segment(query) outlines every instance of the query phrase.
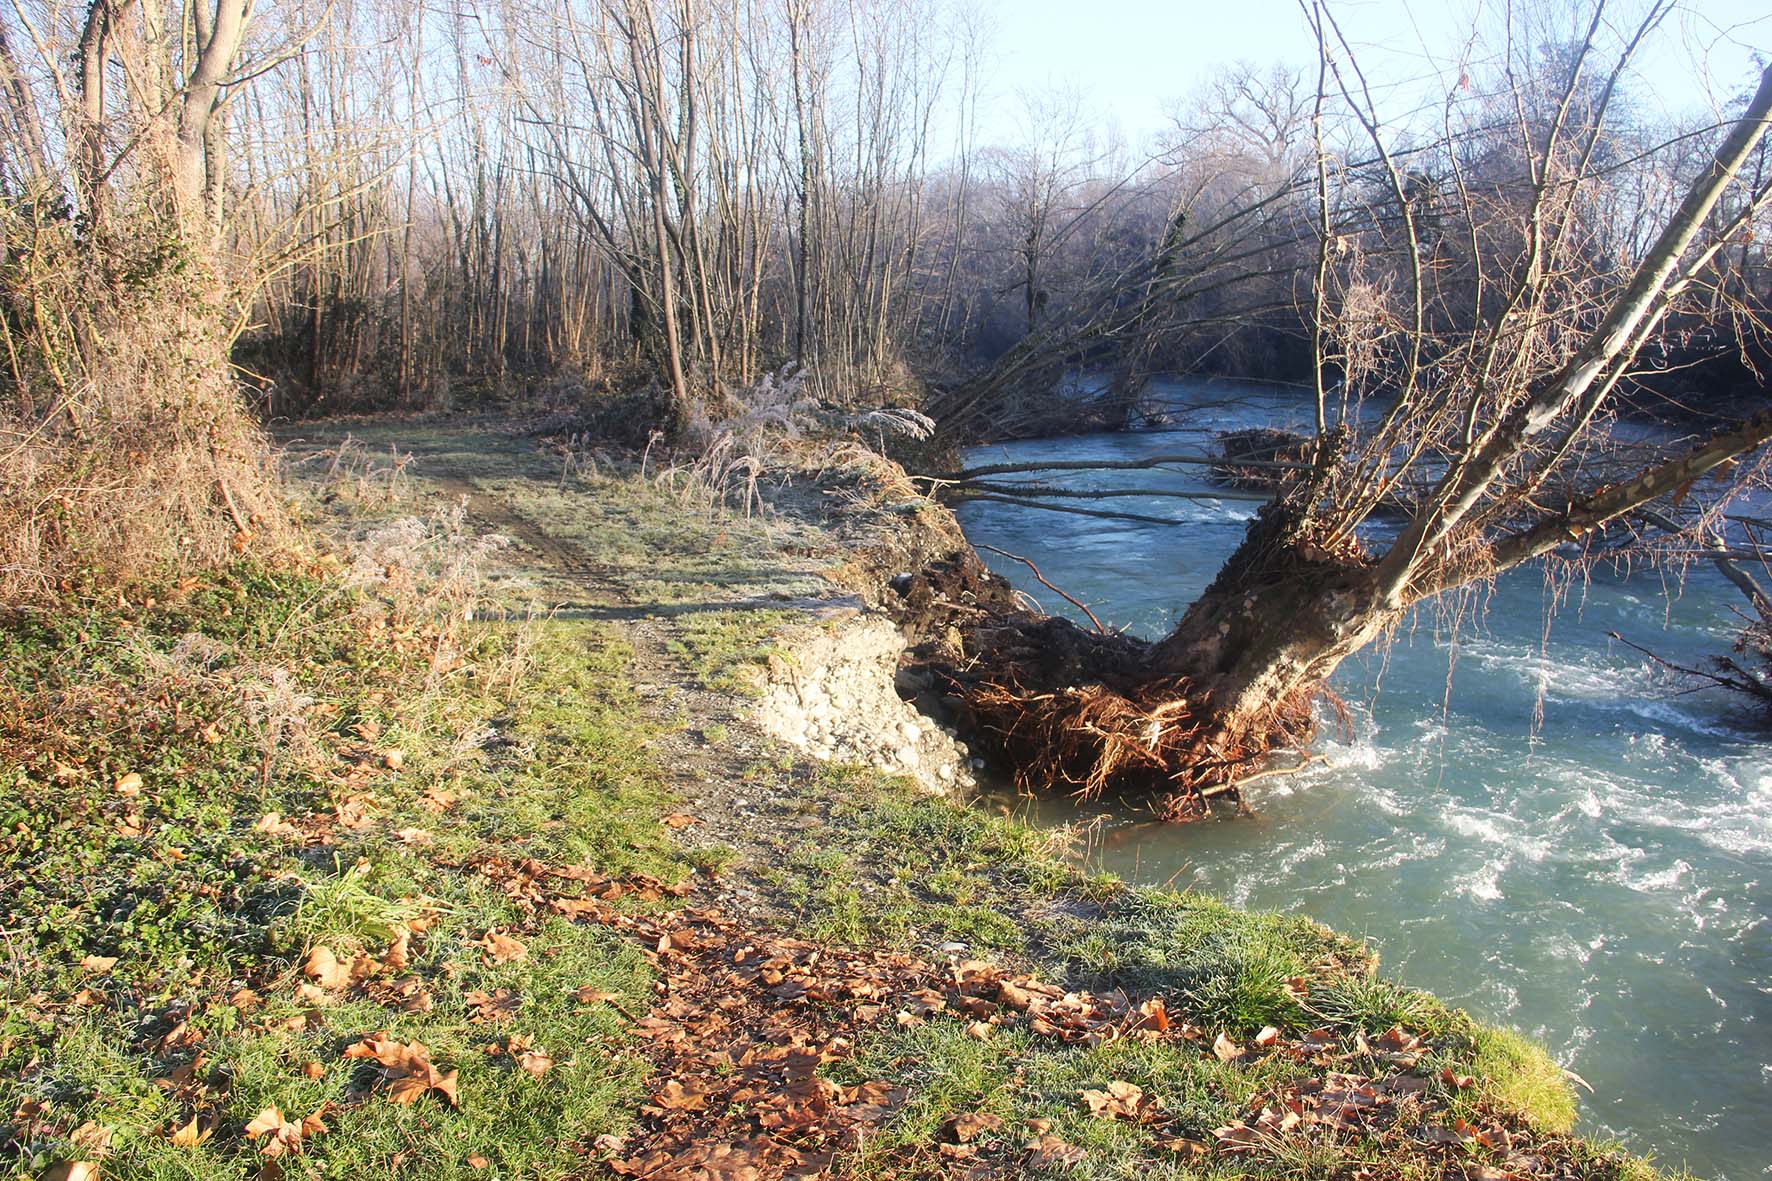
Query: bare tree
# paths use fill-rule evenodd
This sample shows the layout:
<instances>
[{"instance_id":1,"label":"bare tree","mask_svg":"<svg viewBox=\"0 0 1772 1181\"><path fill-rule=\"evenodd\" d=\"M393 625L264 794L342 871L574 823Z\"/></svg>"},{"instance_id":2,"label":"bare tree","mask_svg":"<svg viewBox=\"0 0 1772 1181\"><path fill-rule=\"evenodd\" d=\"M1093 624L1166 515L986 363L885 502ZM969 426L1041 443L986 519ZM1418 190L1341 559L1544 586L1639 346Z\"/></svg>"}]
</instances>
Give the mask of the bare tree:
<instances>
[{"instance_id":1,"label":"bare tree","mask_svg":"<svg viewBox=\"0 0 1772 1181\"><path fill-rule=\"evenodd\" d=\"M1317 429L1305 471L1255 517L1243 542L1171 634L1153 646L1042 623L1037 644L1023 641L1028 628L975 627L963 656L989 673L956 678L972 712L1018 762L1098 790L1111 783L1157 789L1178 815L1200 810L1206 795L1254 769L1273 747L1300 744L1312 728L1312 703L1339 663L1396 624L1413 604L1567 547L1587 546L1606 525L1666 497L1724 498L1730 487L1705 482L1772 438L1772 410L1727 425L1698 442L1646 455L1612 456L1604 426L1635 357L1670 312L1772 199L1764 179L1745 185L1772 116L1772 69L1717 141L1663 226L1638 254L1605 244L1592 197L1606 182L1606 111L1631 54L1666 9L1657 3L1610 63L1599 64L1600 5L1592 7L1583 40L1560 66L1550 95L1530 91L1544 76L1510 57L1498 92L1510 109L1516 181L1472 174L1468 146L1445 145L1445 176L1432 186L1384 133L1368 85L1329 12L1314 3L1306 8L1324 48L1323 101L1340 104L1366 139L1366 165L1356 172L1318 135L1322 276L1314 295L1318 333ZM1388 541L1361 526L1400 505L1406 518ZM1440 253L1440 237L1465 243L1460 267Z\"/></svg>"}]
</instances>

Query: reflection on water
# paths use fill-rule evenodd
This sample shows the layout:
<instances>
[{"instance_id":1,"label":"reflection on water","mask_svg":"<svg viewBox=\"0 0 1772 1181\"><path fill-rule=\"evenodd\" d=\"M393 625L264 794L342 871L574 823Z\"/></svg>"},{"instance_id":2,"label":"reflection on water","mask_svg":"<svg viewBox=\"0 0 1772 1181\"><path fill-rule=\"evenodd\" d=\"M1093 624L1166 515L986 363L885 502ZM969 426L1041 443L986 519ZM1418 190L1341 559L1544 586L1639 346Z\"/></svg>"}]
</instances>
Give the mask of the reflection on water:
<instances>
[{"instance_id":1,"label":"reflection on water","mask_svg":"<svg viewBox=\"0 0 1772 1181\"><path fill-rule=\"evenodd\" d=\"M1531 1032L1596 1090L1584 1098L1585 1128L1710 1177L1772 1177L1772 754L1731 701L1709 692L1679 696L1643 655L1608 638L1612 630L1677 661L1727 650L1738 624L1737 593L1706 567L1678 581L1601 572L1559 591L1564 605L1546 627L1553 595L1540 572L1524 572L1422 611L1387 644L1347 664L1333 683L1352 709L1352 730L1319 740L1324 765L1250 790L1257 817L1176 828L1119 813L1103 822L1092 855L1127 878L1202 890L1244 906L1298 911L1374 941L1390 972L1483 1016ZM1177 520L1179 527L1104 521L1000 504L970 504L960 513L970 537L1032 558L1052 581L1091 605L1104 621L1151 637L1167 629L1234 547L1254 506L1246 502L1126 498L1112 507ZM1087 437L980 448L970 462L1136 457L1204 448L1213 430L1303 416L1295 397L1253 386L1177 386L1187 429L1175 433ZM1196 469L1075 474L1071 485L1208 490ZM1051 824L1098 817L1101 807L1040 800L1029 811ZM1053 611L1065 607L1015 564L987 554L994 566Z\"/></svg>"}]
</instances>

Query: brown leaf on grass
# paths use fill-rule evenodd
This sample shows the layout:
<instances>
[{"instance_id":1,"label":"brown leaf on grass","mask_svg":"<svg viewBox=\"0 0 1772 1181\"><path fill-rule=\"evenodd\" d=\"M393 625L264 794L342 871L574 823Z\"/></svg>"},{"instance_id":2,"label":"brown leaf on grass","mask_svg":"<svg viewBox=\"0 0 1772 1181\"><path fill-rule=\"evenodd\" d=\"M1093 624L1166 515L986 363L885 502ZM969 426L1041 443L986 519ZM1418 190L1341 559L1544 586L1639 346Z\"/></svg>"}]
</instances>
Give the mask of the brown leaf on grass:
<instances>
[{"instance_id":1,"label":"brown leaf on grass","mask_svg":"<svg viewBox=\"0 0 1772 1181\"><path fill-rule=\"evenodd\" d=\"M1213 1129L1212 1134L1217 1141L1221 1152L1249 1152L1262 1146L1262 1137L1260 1132L1242 1121L1236 1122Z\"/></svg>"},{"instance_id":2,"label":"brown leaf on grass","mask_svg":"<svg viewBox=\"0 0 1772 1181\"><path fill-rule=\"evenodd\" d=\"M950 1138L957 1144L968 1144L983 1134L1001 1129L1004 1122L1000 1116L985 1112L957 1114L942 1125L939 1134Z\"/></svg>"},{"instance_id":3,"label":"brown leaf on grass","mask_svg":"<svg viewBox=\"0 0 1772 1181\"><path fill-rule=\"evenodd\" d=\"M522 961L527 957L526 945L514 937L492 930L487 933L476 945L483 949L483 960L489 966Z\"/></svg>"},{"instance_id":4,"label":"brown leaf on grass","mask_svg":"<svg viewBox=\"0 0 1772 1181\"><path fill-rule=\"evenodd\" d=\"M100 1175L98 1166L92 1162L81 1160L59 1162L49 1167L42 1175L42 1181L97 1181Z\"/></svg>"},{"instance_id":5,"label":"brown leaf on grass","mask_svg":"<svg viewBox=\"0 0 1772 1181\"><path fill-rule=\"evenodd\" d=\"M138 796L143 786L143 778L138 772L130 772L118 778L114 785L114 790L120 795L127 797Z\"/></svg>"},{"instance_id":6,"label":"brown leaf on grass","mask_svg":"<svg viewBox=\"0 0 1772 1181\"><path fill-rule=\"evenodd\" d=\"M500 1024L511 1019L521 1006L522 997L506 987L489 994L482 990L472 990L464 994L464 1000L473 1010L469 1019L472 1024Z\"/></svg>"},{"instance_id":7,"label":"brown leaf on grass","mask_svg":"<svg viewBox=\"0 0 1772 1181\"><path fill-rule=\"evenodd\" d=\"M410 944L411 932L403 926L399 926L394 929L394 934L388 949L384 954L381 962L384 968L392 972L405 971L410 965Z\"/></svg>"},{"instance_id":8,"label":"brown leaf on grass","mask_svg":"<svg viewBox=\"0 0 1772 1181\"><path fill-rule=\"evenodd\" d=\"M290 839L301 839L303 835L299 829L288 821L277 811L264 813L254 826L255 831L269 835Z\"/></svg>"},{"instance_id":9,"label":"brown leaf on grass","mask_svg":"<svg viewBox=\"0 0 1772 1181\"><path fill-rule=\"evenodd\" d=\"M1222 1032L1217 1035L1212 1048L1215 1055L1221 1062L1229 1063L1244 1055L1244 1048L1232 1041Z\"/></svg>"},{"instance_id":10,"label":"brown leaf on grass","mask_svg":"<svg viewBox=\"0 0 1772 1181\"><path fill-rule=\"evenodd\" d=\"M997 999L1004 1005L1016 1011L1026 1011L1032 1003L1032 995L1009 980L1005 980L999 983Z\"/></svg>"},{"instance_id":11,"label":"brown leaf on grass","mask_svg":"<svg viewBox=\"0 0 1772 1181\"><path fill-rule=\"evenodd\" d=\"M356 830L364 829L369 823L369 809L376 800L374 793L364 792L347 796L334 804L334 813L337 823L346 828Z\"/></svg>"},{"instance_id":12,"label":"brown leaf on grass","mask_svg":"<svg viewBox=\"0 0 1772 1181\"><path fill-rule=\"evenodd\" d=\"M118 961L117 957L90 955L86 955L80 962L81 969L96 974L108 973Z\"/></svg>"},{"instance_id":13,"label":"brown leaf on grass","mask_svg":"<svg viewBox=\"0 0 1772 1181\"><path fill-rule=\"evenodd\" d=\"M317 987L329 990L343 988L352 981L350 966L340 962L328 946L322 944L314 947L303 966L303 972Z\"/></svg>"},{"instance_id":14,"label":"brown leaf on grass","mask_svg":"<svg viewBox=\"0 0 1772 1181\"><path fill-rule=\"evenodd\" d=\"M1462 1089L1472 1086L1475 1080L1472 1076L1459 1074L1448 1067L1442 1070L1440 1077L1445 1084L1455 1089Z\"/></svg>"},{"instance_id":15,"label":"brown leaf on grass","mask_svg":"<svg viewBox=\"0 0 1772 1181\"><path fill-rule=\"evenodd\" d=\"M1428 1125L1422 1129L1421 1135L1428 1143L1444 1145L1458 1145L1463 1143L1466 1137L1451 1129L1438 1125Z\"/></svg>"},{"instance_id":16,"label":"brown leaf on grass","mask_svg":"<svg viewBox=\"0 0 1772 1181\"><path fill-rule=\"evenodd\" d=\"M403 1075L396 1077L391 1076L388 1093L389 1101L400 1106L409 1106L434 1089L451 1107L459 1107L458 1084L458 1072L453 1070L443 1073L429 1066L424 1072Z\"/></svg>"},{"instance_id":17,"label":"brown leaf on grass","mask_svg":"<svg viewBox=\"0 0 1772 1181\"><path fill-rule=\"evenodd\" d=\"M491 1162L488 1158L475 1152L467 1157L467 1163L473 1168L477 1170L483 1170L489 1167Z\"/></svg>"},{"instance_id":18,"label":"brown leaf on grass","mask_svg":"<svg viewBox=\"0 0 1772 1181\"><path fill-rule=\"evenodd\" d=\"M250 1139L268 1138L259 1150L265 1158L273 1158L300 1153L305 1138L316 1135L325 1130L322 1118L325 1107L300 1120L287 1120L275 1105L262 1110L245 1128L245 1134Z\"/></svg>"},{"instance_id":19,"label":"brown leaf on grass","mask_svg":"<svg viewBox=\"0 0 1772 1181\"><path fill-rule=\"evenodd\" d=\"M554 1059L538 1048L525 1050L514 1055L517 1067L537 1078L545 1074L555 1065Z\"/></svg>"},{"instance_id":20,"label":"brown leaf on grass","mask_svg":"<svg viewBox=\"0 0 1772 1181\"><path fill-rule=\"evenodd\" d=\"M214 1134L215 1126L213 1122L205 1126L199 1117L193 1117L188 1123L175 1128L167 1135L168 1141L175 1146L188 1148L197 1146L208 1140Z\"/></svg>"},{"instance_id":21,"label":"brown leaf on grass","mask_svg":"<svg viewBox=\"0 0 1772 1181\"><path fill-rule=\"evenodd\" d=\"M1255 1037L1255 1045L1262 1048L1270 1047L1278 1041L1280 1032L1277 1027L1269 1025L1262 1028Z\"/></svg>"},{"instance_id":22,"label":"brown leaf on grass","mask_svg":"<svg viewBox=\"0 0 1772 1181\"><path fill-rule=\"evenodd\" d=\"M439 814L445 812L456 803L459 797L456 793L448 791L436 785L432 785L426 788L422 794L420 802L428 809Z\"/></svg>"},{"instance_id":23,"label":"brown leaf on grass","mask_svg":"<svg viewBox=\"0 0 1772 1181\"><path fill-rule=\"evenodd\" d=\"M452 1106L459 1106L457 1071L441 1072L430 1060L428 1049L420 1042L402 1043L395 1041L384 1031L357 1042L343 1051L347 1058L372 1059L382 1067L385 1081L389 1084L388 1099L398 1105L410 1105L434 1089Z\"/></svg>"},{"instance_id":24,"label":"brown leaf on grass","mask_svg":"<svg viewBox=\"0 0 1772 1181\"><path fill-rule=\"evenodd\" d=\"M1159 1033L1167 1031L1171 1023L1164 1001L1160 998L1153 998L1142 1003L1138 1009L1139 1018L1134 1028L1146 1029Z\"/></svg>"},{"instance_id":25,"label":"brown leaf on grass","mask_svg":"<svg viewBox=\"0 0 1772 1181\"><path fill-rule=\"evenodd\" d=\"M1025 1145L1024 1164L1032 1168L1054 1170L1071 1167L1084 1161L1088 1155L1084 1149L1071 1145L1055 1135L1045 1134Z\"/></svg>"},{"instance_id":26,"label":"brown leaf on grass","mask_svg":"<svg viewBox=\"0 0 1772 1181\"><path fill-rule=\"evenodd\" d=\"M605 1002L616 1001L620 999L620 994L602 991L588 985L578 988L574 993L574 998L580 1005L593 1006Z\"/></svg>"},{"instance_id":27,"label":"brown leaf on grass","mask_svg":"<svg viewBox=\"0 0 1772 1181\"><path fill-rule=\"evenodd\" d=\"M700 822L697 817L684 813L673 813L662 818L662 824L674 830L680 830Z\"/></svg>"},{"instance_id":28,"label":"brown leaf on grass","mask_svg":"<svg viewBox=\"0 0 1772 1181\"><path fill-rule=\"evenodd\" d=\"M109 1151L113 1135L112 1128L88 1120L75 1129L70 1135L70 1142L85 1155L95 1159L102 1159Z\"/></svg>"},{"instance_id":29,"label":"brown leaf on grass","mask_svg":"<svg viewBox=\"0 0 1772 1181\"><path fill-rule=\"evenodd\" d=\"M1093 1115L1111 1120L1116 1118L1137 1119L1147 1105L1144 1091L1136 1085L1121 1081L1110 1081L1105 1090L1086 1089L1078 1094Z\"/></svg>"}]
</instances>

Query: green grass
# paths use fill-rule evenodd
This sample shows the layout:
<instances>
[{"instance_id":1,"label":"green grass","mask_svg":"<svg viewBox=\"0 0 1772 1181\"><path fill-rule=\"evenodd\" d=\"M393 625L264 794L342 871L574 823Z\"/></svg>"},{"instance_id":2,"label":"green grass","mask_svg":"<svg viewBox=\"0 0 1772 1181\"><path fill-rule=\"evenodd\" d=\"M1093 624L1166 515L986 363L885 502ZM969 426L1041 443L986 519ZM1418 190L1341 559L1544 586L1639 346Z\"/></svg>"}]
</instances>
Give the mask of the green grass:
<instances>
[{"instance_id":1,"label":"green grass","mask_svg":"<svg viewBox=\"0 0 1772 1181\"><path fill-rule=\"evenodd\" d=\"M774 637L787 625L801 618L792 612L768 609L701 611L678 618L674 638L665 645L669 651L684 658L703 687L742 696L756 696L761 692L764 671L770 661L788 659L787 652L774 642Z\"/></svg>"},{"instance_id":2,"label":"green grass","mask_svg":"<svg viewBox=\"0 0 1772 1181\"><path fill-rule=\"evenodd\" d=\"M87 598L0 626L0 688L14 705L0 721L0 783L8 788L0 864L10 965L0 980L0 1109L9 1114L47 1101L47 1113L0 1130L0 1160L26 1176L92 1153L76 1141L86 1124L110 1129L107 1178L238 1176L261 1159L243 1126L270 1104L294 1119L333 1104L300 1158L312 1175L446 1177L497 1175L562 1176L582 1167L581 1146L631 1123L646 1067L613 1007L579 1005L573 991L586 985L646 1007L651 974L638 952L603 928L554 921L530 935L525 960L489 967L475 942L527 916L467 862L489 855L675 878L688 870L659 821L669 802L653 774L626 673L630 650L595 624L550 623L525 638L529 660L512 668L509 634L470 628L455 637L469 663L438 685L428 659L440 637L434 620L395 621L390 605L319 579L241 568L146 609ZM408 1011L394 994L335 994L317 1010L297 993L300 965L314 946L379 957L399 924L420 924L402 987L425 998L424 1011ZM434 1062L460 1071L461 1111L430 1096L403 1108L366 1089L374 1074L341 1054L347 1045L380 1029L430 1047ZM539 1078L486 1051L511 1032L529 1036L556 1060ZM505 988L520 999L508 1026L473 1025L465 994ZM268 812L325 829L319 845L261 830ZM167 1137L194 1116L217 1125L203 1145L182 1148ZM196 1087L168 1087L165 1080L202 1053ZM334 823L337 808L354 810L361 828ZM159 1040L183 1020L176 1045ZM242 985L258 996L232 1003Z\"/></svg>"},{"instance_id":3,"label":"green grass","mask_svg":"<svg viewBox=\"0 0 1772 1181\"><path fill-rule=\"evenodd\" d=\"M1008 955L1045 978L1074 987L1165 998L1171 1017L1243 1043L1270 1024L1292 1038L1327 1026L1339 1051L1356 1056L1358 1044L1400 1024L1427 1042L1421 1070L1437 1080L1441 1070L1477 1077L1473 1089L1433 1086L1458 1119L1502 1115L1544 1133L1564 1133L1572 1124L1575 1100L1567 1078L1542 1049L1517 1034L1482 1025L1430 995L1383 978L1366 946L1303 918L1240 910L1199 895L1136 888L1081 872L1041 833L1008 819L921 794L907 784L858 767L814 771L806 811L822 821L802 834L769 876L788 900L795 927L816 940L924 948L959 941L975 956ZM1090 1049L1059 1046L998 1029L982 1042L968 1034L963 1020L936 1016L925 1025L868 1036L857 1062L837 1068L841 1079L908 1078L911 1102L856 1165L858 1176L897 1169L955 1115L988 1111L1024 1140L1026 1120L1047 1120L1066 1141L1089 1151L1086 1176L1287 1176L1327 1175L1396 1152L1371 1140L1326 1146L1304 1137L1285 1141L1271 1157L1190 1163L1152 1152L1148 1131L1087 1115L1076 1093L1118 1078L1162 1097L1175 1131L1210 1142L1210 1130L1235 1120L1252 1097L1285 1081L1292 1068L1281 1059L1261 1056L1227 1065L1194 1046L1119 1044ZM1613 1176L1629 1162L1598 1147L1588 1150L1594 1176Z\"/></svg>"},{"instance_id":4,"label":"green grass","mask_svg":"<svg viewBox=\"0 0 1772 1181\"><path fill-rule=\"evenodd\" d=\"M857 766L820 766L814 767L804 788L808 807L829 809L820 827L781 848L780 862L765 875L784 895L799 926L821 938L848 943L927 947L960 942L976 953L1020 950L1026 945L1027 927L1016 914L1054 896L1077 876L1048 850L1049 837L1032 829L959 804L922 795L906 783ZM761 766L751 773L762 776L807 774Z\"/></svg>"},{"instance_id":5,"label":"green grass","mask_svg":"<svg viewBox=\"0 0 1772 1181\"><path fill-rule=\"evenodd\" d=\"M271 1104L293 1118L328 1109L289 1176L582 1177L591 1141L634 1124L647 1069L621 1011L642 1013L657 996L645 958L604 928L536 917L475 867L486 858L587 866L607 874L733 873L739 853L725 844L678 850L660 819L675 810L648 753L666 720L650 719L630 682L631 651L618 628L587 622L463 625L460 601L346 590L336 578L241 568L175 592L72 595L57 610L0 621L0 950L0 1169L31 1178L90 1155L96 1128L111 1136L102 1175L118 1179L252 1176L263 1161L244 1125ZM937 1175L931 1143L948 1118L985 1111L1002 1118L1003 1161L1015 1161L1035 1122L1088 1153L1072 1177L1430 1177L1433 1160L1376 1138L1295 1137L1258 1156L1191 1159L1154 1148L1148 1129L1089 1116L1077 1093L1127 1081L1162 1099L1169 1132L1203 1139L1289 1079L1285 1059L1255 1055L1226 1065L1201 1047L1219 1030L1242 1040L1270 1023L1292 1035L1327 1025L1343 1054L1398 1023L1429 1039L1420 1071L1475 1075L1470 1088L1433 1087L1451 1114L1566 1130L1575 1110L1567 1079L1540 1048L1378 975L1364 947L1312 923L1084 874L1046 834L859 768L805 768L768 753L748 771L794 802L753 871L772 887L794 933L825 941L992 958L1075 988L1164 996L1172 1016L1208 1031L1204 1043L1065 1045L1006 1027L975 1036L953 1015L867 1033L834 1075L908 1083L908 1104L844 1167L855 1177ZM718 605L789 586L812 570L798 527L702 515L634 475L529 479L507 443L474 477L612 573L633 600ZM785 615L731 608L666 615L681 656L707 687L742 693ZM347 1046L382 1029L459 1073L460 1111L431 1096L396 1107ZM408 963L363 990L304 995L300 968L313 948L380 958L401 928L414 928ZM1600 1145L1563 1144L1569 1176L1654 1178L1653 1171ZM555 1063L537 1078L496 1052L514 1034L532 1039ZM478 944L492 930L520 930L527 956L491 965ZM198 1147L173 1145L168 1134L197 1116L216 1131ZM504 1024L476 1023L478 993L503 997ZM280 833L268 813L315 835L306 844ZM618 1005L578 1003L581 988L614 995ZM701 735L714 748L730 737L712 724Z\"/></svg>"}]
</instances>

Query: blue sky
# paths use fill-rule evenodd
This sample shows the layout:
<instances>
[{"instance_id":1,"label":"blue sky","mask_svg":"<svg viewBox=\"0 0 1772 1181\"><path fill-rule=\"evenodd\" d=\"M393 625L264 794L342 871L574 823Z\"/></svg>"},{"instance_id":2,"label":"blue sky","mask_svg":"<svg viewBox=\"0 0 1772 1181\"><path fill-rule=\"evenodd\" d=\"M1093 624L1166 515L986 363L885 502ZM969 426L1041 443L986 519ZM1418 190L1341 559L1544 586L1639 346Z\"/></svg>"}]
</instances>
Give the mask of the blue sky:
<instances>
[{"instance_id":1,"label":"blue sky","mask_svg":"<svg viewBox=\"0 0 1772 1181\"><path fill-rule=\"evenodd\" d=\"M1087 108L1115 122L1134 143L1162 125L1165 103L1185 96L1218 66L1237 61L1314 64L1314 43L1296 0L996 0L988 6L993 62L985 138L1012 139L1018 91L1070 86L1076 88ZM1753 51L1772 58L1772 4L1765 0L1687 0L1638 67L1638 98L1673 114L1713 109L1750 80ZM1436 78L1455 61L1461 32L1499 12L1499 0L1338 0L1333 9L1370 75L1410 88L1445 91ZM1638 20L1648 0L1613 0L1611 20L1621 26Z\"/></svg>"}]
</instances>

